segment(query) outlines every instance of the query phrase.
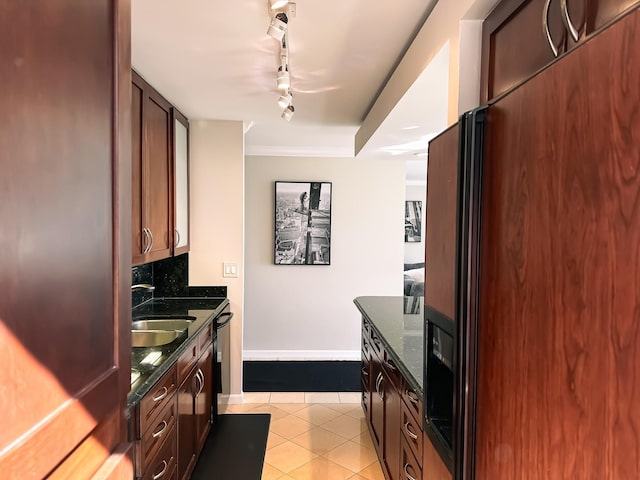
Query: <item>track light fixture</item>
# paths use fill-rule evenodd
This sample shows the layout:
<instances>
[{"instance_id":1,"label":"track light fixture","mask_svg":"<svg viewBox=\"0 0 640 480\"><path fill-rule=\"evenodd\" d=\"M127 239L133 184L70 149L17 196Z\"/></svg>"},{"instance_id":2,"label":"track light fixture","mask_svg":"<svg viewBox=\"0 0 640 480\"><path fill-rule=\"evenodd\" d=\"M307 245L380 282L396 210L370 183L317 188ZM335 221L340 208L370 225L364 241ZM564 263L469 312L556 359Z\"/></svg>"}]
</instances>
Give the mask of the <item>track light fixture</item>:
<instances>
[{"instance_id":1,"label":"track light fixture","mask_svg":"<svg viewBox=\"0 0 640 480\"><path fill-rule=\"evenodd\" d=\"M278 90L284 91L288 91L291 86L290 80L290 76L287 65L285 64L278 67L277 78L277 86Z\"/></svg>"},{"instance_id":2,"label":"track light fixture","mask_svg":"<svg viewBox=\"0 0 640 480\"><path fill-rule=\"evenodd\" d=\"M280 92L280 96L277 103L283 110L281 116L285 120L290 121L295 110L293 104L293 98L291 88L291 79L289 67L288 44L288 26L289 18L296 17L296 4L287 0L269 0L270 14L270 24L266 33L280 42L280 62L277 71L277 88Z\"/></svg>"},{"instance_id":3,"label":"track light fixture","mask_svg":"<svg viewBox=\"0 0 640 480\"><path fill-rule=\"evenodd\" d=\"M287 29L288 20L287 15L283 12L279 12L272 18L270 24L268 28L267 33L278 41L282 41L283 38Z\"/></svg>"},{"instance_id":4,"label":"track light fixture","mask_svg":"<svg viewBox=\"0 0 640 480\"><path fill-rule=\"evenodd\" d=\"M289 3L288 0L269 0L270 6L271 9L274 10L279 9L284 7Z\"/></svg>"},{"instance_id":5,"label":"track light fixture","mask_svg":"<svg viewBox=\"0 0 640 480\"><path fill-rule=\"evenodd\" d=\"M287 121L290 121L294 114L295 110L293 105L289 105L282 113L281 117Z\"/></svg>"},{"instance_id":6,"label":"track light fixture","mask_svg":"<svg viewBox=\"0 0 640 480\"><path fill-rule=\"evenodd\" d=\"M288 93L283 93L280 97L278 101L278 104L281 108L285 109L290 105L291 105L293 97L292 96L291 91L286 92Z\"/></svg>"}]
</instances>

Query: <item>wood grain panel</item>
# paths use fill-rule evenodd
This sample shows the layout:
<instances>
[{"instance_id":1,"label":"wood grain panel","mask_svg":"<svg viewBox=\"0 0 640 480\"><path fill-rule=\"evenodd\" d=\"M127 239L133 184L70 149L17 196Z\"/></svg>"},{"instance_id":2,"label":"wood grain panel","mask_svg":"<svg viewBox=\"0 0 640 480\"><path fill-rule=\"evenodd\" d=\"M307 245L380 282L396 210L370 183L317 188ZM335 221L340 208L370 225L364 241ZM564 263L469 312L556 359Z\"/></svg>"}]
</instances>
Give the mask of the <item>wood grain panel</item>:
<instances>
[{"instance_id":1,"label":"wood grain panel","mask_svg":"<svg viewBox=\"0 0 640 480\"><path fill-rule=\"evenodd\" d=\"M0 6L0 41L6 61L0 63L0 80L3 86L6 114L0 122L3 173L0 177L0 245L0 362L1 408L5 421L0 421L0 472L8 478L43 478L114 412L124 407L123 375L129 376L126 357L121 355L119 330L122 308L130 305L122 296L121 275L131 275L121 268L122 251L130 255L128 227L119 228L120 204L129 200L118 175L130 155L119 150L128 144L130 98L123 107L121 97L130 95L127 87L120 91L121 65L129 61L129 36L121 30L130 23L127 1L97 0L89 3L77 0L62 0L45 4L37 2L3 2ZM124 417L118 413L113 435L102 436L101 447L108 453L124 439ZM130 222L128 213L121 221Z\"/></svg>"},{"instance_id":2,"label":"wood grain panel","mask_svg":"<svg viewBox=\"0 0 640 480\"><path fill-rule=\"evenodd\" d=\"M587 27L590 32L598 29L604 27L625 11L638 4L638 0L593 0L589 3L590 9L590 13L587 20L588 24Z\"/></svg>"},{"instance_id":3,"label":"wood grain panel","mask_svg":"<svg viewBox=\"0 0 640 480\"><path fill-rule=\"evenodd\" d=\"M428 167L427 182L425 256L425 303L450 318L454 319L455 293L456 216L459 160L458 156L459 128L456 123L429 143Z\"/></svg>"},{"instance_id":4,"label":"wood grain panel","mask_svg":"<svg viewBox=\"0 0 640 480\"><path fill-rule=\"evenodd\" d=\"M640 221L640 91L637 87L640 66L635 53L640 42L640 14L634 12L490 107L484 185L481 259L476 480L632 479L640 477L640 303Z\"/></svg>"}]
</instances>

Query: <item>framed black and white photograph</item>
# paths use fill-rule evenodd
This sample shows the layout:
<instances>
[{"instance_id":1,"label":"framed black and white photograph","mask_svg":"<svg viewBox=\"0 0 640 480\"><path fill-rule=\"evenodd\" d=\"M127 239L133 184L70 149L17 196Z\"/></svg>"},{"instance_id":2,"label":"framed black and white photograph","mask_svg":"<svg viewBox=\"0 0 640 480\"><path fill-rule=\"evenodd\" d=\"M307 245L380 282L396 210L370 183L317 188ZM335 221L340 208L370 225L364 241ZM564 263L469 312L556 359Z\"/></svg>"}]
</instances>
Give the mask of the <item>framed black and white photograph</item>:
<instances>
[{"instance_id":1,"label":"framed black and white photograph","mask_svg":"<svg viewBox=\"0 0 640 480\"><path fill-rule=\"evenodd\" d=\"M295 182L275 181L275 238L274 261L275 265L329 265L331 248L331 196L332 184L328 182Z\"/></svg>"},{"instance_id":2,"label":"framed black and white photograph","mask_svg":"<svg viewBox=\"0 0 640 480\"><path fill-rule=\"evenodd\" d=\"M405 242L421 242L421 231L422 209L422 201L405 201Z\"/></svg>"}]
</instances>

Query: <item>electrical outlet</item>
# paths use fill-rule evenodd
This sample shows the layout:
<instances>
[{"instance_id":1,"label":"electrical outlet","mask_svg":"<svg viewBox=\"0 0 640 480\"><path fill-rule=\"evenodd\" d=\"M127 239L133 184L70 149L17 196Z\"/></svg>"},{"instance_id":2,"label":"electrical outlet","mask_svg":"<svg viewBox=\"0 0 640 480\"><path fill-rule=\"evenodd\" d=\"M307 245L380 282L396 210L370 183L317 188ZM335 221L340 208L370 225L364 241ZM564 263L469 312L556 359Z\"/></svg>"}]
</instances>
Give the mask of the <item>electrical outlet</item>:
<instances>
[{"instance_id":1,"label":"electrical outlet","mask_svg":"<svg viewBox=\"0 0 640 480\"><path fill-rule=\"evenodd\" d=\"M223 265L223 277L228 277L233 278L238 277L238 264L236 263L224 262Z\"/></svg>"}]
</instances>

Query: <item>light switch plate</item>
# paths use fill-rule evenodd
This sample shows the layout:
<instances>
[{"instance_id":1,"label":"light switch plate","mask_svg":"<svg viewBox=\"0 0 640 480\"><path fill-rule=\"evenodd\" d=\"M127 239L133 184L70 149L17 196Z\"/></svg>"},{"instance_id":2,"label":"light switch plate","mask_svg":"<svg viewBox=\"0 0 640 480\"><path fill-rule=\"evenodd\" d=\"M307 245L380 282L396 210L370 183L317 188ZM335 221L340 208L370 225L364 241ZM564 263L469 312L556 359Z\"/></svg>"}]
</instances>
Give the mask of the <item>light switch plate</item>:
<instances>
[{"instance_id":1,"label":"light switch plate","mask_svg":"<svg viewBox=\"0 0 640 480\"><path fill-rule=\"evenodd\" d=\"M229 277L234 278L238 277L238 263L224 262L223 265L223 277Z\"/></svg>"}]
</instances>

